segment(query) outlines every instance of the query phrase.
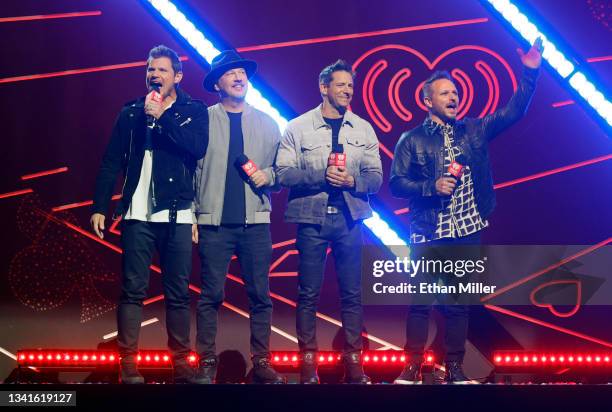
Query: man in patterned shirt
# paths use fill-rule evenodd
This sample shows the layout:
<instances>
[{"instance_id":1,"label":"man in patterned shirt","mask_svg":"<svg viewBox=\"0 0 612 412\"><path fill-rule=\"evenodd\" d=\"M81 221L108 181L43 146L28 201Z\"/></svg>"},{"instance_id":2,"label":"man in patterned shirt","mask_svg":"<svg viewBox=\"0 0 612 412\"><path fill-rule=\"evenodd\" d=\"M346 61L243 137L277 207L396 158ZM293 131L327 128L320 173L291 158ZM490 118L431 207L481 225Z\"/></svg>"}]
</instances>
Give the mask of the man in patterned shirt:
<instances>
[{"instance_id":1,"label":"man in patterned shirt","mask_svg":"<svg viewBox=\"0 0 612 412\"><path fill-rule=\"evenodd\" d=\"M523 116L533 95L541 61L542 40L537 38L528 53L518 50L524 67L523 74L517 90L505 107L481 119L469 119L457 120L459 99L457 89L450 75L446 72L435 72L423 85L423 99L430 113L423 124L403 134L396 146L389 185L394 196L408 199L411 213L411 242L415 244L456 246L480 244L481 230L488 226L487 218L495 208L495 203L488 149L488 142ZM445 354L445 382L457 384L478 383L465 376L462 369L468 326L469 307L461 304L439 305L446 319ZM411 305L406 331L407 339L405 347L409 361L400 376L394 381L398 384L417 384L422 382L420 370L427 336L429 316L431 305ZM459 170L463 173L450 173Z\"/></svg>"}]
</instances>

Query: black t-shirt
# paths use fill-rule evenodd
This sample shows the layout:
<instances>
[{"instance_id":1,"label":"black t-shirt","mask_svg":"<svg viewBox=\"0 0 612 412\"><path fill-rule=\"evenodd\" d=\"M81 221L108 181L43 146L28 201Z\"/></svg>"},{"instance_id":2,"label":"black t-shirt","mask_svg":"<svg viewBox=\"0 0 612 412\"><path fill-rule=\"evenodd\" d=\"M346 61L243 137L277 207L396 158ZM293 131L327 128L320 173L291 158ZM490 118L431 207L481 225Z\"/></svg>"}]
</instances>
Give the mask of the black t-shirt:
<instances>
[{"instance_id":1,"label":"black t-shirt","mask_svg":"<svg viewBox=\"0 0 612 412\"><path fill-rule=\"evenodd\" d=\"M244 145L241 121L241 117L242 113L235 113L227 112L230 122L230 130L226 176L223 208L221 224L245 224L246 213L244 181L241 172L240 165L236 165L235 161L238 156L244 153Z\"/></svg>"},{"instance_id":2,"label":"black t-shirt","mask_svg":"<svg viewBox=\"0 0 612 412\"><path fill-rule=\"evenodd\" d=\"M328 204L329 206L333 206L338 208L342 208L346 205L342 194L342 190L334 187L330 185L327 191L329 195ZM338 140L339 132L344 120L343 117L335 119L324 117L324 121L331 127L332 131L332 150L338 146Z\"/></svg>"}]
</instances>

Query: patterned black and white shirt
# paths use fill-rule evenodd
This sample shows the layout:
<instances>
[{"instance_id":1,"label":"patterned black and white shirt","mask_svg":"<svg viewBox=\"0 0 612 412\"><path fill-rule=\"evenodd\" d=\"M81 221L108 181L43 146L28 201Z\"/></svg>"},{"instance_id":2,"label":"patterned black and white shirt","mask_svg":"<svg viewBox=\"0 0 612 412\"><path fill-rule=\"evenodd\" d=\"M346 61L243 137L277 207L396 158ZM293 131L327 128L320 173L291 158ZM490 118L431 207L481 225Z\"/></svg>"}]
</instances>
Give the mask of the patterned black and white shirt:
<instances>
[{"instance_id":1,"label":"patterned black and white shirt","mask_svg":"<svg viewBox=\"0 0 612 412\"><path fill-rule=\"evenodd\" d=\"M443 208L438 214L437 218L436 229L432 237L428 238L422 234L412 233L411 238L412 243L421 243L444 238L455 238L467 236L483 229L488 226L488 222L482 219L478 210L474 195L474 187L470 167L465 165L461 178L458 182L452 195L444 200ZM444 170L447 170L451 163L461 154L461 150L454 142L454 130L452 124L441 125L427 117L423 126L428 128L434 133L440 133L444 138Z\"/></svg>"}]
</instances>

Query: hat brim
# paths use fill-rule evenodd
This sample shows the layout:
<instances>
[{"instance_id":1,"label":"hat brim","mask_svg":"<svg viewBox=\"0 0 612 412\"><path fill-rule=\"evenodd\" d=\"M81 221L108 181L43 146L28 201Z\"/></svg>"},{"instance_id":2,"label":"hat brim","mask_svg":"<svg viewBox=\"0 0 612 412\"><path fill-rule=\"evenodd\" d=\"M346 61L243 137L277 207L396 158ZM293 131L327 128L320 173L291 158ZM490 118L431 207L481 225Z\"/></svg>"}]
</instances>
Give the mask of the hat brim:
<instances>
[{"instance_id":1,"label":"hat brim","mask_svg":"<svg viewBox=\"0 0 612 412\"><path fill-rule=\"evenodd\" d=\"M251 78L252 75L256 72L257 68L257 63L252 60L248 60L244 60L236 61L221 65L210 71L206 76L203 82L203 87L208 91L213 93L217 92L214 87L218 80L223 74L229 70L236 68L244 68L247 74L247 78Z\"/></svg>"}]
</instances>

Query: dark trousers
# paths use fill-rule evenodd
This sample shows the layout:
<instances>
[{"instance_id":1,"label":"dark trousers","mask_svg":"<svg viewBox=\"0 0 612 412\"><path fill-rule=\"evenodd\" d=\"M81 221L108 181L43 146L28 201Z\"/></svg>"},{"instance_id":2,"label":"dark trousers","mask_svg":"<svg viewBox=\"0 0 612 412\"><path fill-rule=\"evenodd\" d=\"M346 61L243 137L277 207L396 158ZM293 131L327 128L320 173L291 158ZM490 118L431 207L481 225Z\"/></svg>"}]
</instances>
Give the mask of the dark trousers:
<instances>
[{"instance_id":1,"label":"dark trousers","mask_svg":"<svg viewBox=\"0 0 612 412\"><path fill-rule=\"evenodd\" d=\"M299 252L297 317L296 322L299 347L301 351L317 351L316 326L316 313L323 280L328 247L330 243L335 262L341 302L341 318L345 336L345 353L360 351L362 347L361 335L363 322L361 299L361 269L362 223L353 221L342 213L337 214L327 214L323 225L299 224L297 234L296 246Z\"/></svg>"},{"instance_id":2,"label":"dark trousers","mask_svg":"<svg viewBox=\"0 0 612 412\"><path fill-rule=\"evenodd\" d=\"M153 223L134 220L125 220L122 225L122 236L123 260L122 287L117 315L118 329L118 344L119 352L122 357L134 355L138 352L138 340L142 316L143 301L147 296L151 264L154 250L159 253L162 273L162 281L165 300L168 347L174 359L183 359L190 353L190 299L188 287L192 264L191 224L177 224L173 230L168 223Z\"/></svg>"},{"instance_id":3,"label":"dark trousers","mask_svg":"<svg viewBox=\"0 0 612 412\"><path fill-rule=\"evenodd\" d=\"M467 339L469 314L469 306L460 304L437 305L445 319L446 328L445 337L445 362L462 362L465 354L465 343ZM427 304L410 305L406 331L406 341L405 350L412 362L422 362L424 350L428 334L429 319L432 306ZM436 246L475 245L480 244L480 231L474 234L459 238L442 239L426 243L429 245Z\"/></svg>"},{"instance_id":4,"label":"dark trousers","mask_svg":"<svg viewBox=\"0 0 612 412\"><path fill-rule=\"evenodd\" d=\"M269 224L245 225L199 226L199 252L201 264L201 278L202 288L197 307L197 336L196 349L202 360L216 355L215 340L217 332L218 310L224 299L224 288L227 271L232 255L236 254L239 262L248 297L251 329L250 350L254 359L269 357L269 346L271 327L272 304L269 289L269 271L272 252L272 245Z\"/></svg>"}]
</instances>

